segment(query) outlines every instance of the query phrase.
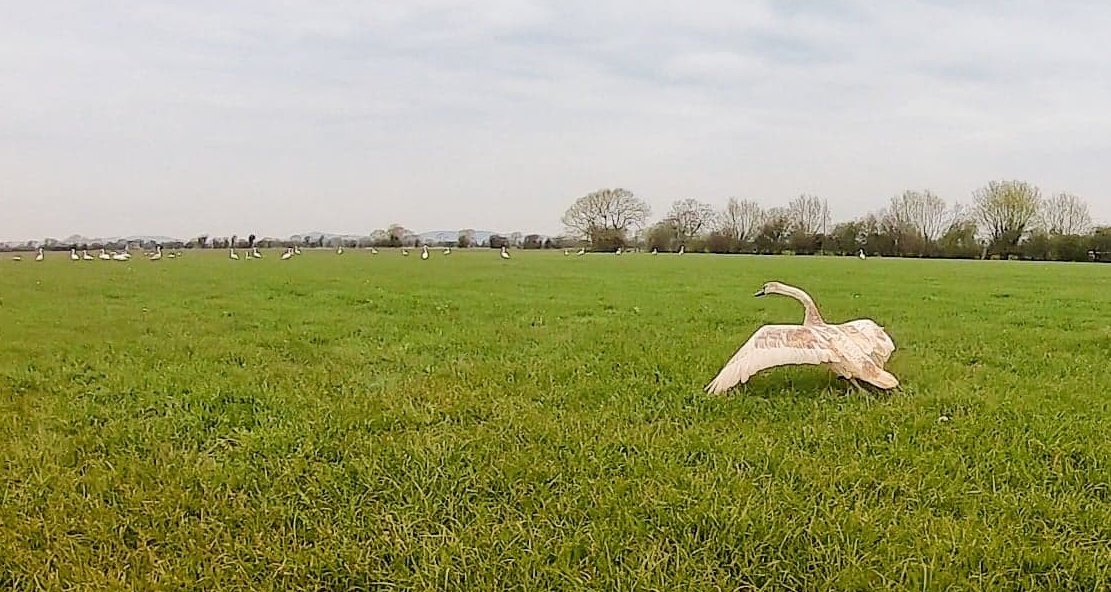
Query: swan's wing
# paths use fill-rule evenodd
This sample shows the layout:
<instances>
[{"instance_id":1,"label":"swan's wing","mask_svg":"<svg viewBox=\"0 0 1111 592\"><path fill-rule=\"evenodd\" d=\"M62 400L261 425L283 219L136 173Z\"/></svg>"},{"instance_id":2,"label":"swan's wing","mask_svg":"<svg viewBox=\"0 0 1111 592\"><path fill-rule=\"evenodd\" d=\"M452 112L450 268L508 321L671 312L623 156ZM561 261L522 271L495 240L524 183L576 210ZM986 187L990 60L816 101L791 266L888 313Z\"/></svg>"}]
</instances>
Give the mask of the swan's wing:
<instances>
[{"instance_id":1,"label":"swan's wing","mask_svg":"<svg viewBox=\"0 0 1111 592\"><path fill-rule=\"evenodd\" d=\"M895 345L890 337L882 327L870 319L860 319L836 325L851 341L859 347L879 366L884 366L894 351Z\"/></svg>"},{"instance_id":2,"label":"swan's wing","mask_svg":"<svg viewBox=\"0 0 1111 592\"><path fill-rule=\"evenodd\" d=\"M758 329L724 366L716 377L705 387L705 391L715 394L723 392L739 383L744 383L754 374L765 369L783 365L806 364L815 365L839 361L839 357L826 334L819 327L794 325L768 325Z\"/></svg>"}]
</instances>

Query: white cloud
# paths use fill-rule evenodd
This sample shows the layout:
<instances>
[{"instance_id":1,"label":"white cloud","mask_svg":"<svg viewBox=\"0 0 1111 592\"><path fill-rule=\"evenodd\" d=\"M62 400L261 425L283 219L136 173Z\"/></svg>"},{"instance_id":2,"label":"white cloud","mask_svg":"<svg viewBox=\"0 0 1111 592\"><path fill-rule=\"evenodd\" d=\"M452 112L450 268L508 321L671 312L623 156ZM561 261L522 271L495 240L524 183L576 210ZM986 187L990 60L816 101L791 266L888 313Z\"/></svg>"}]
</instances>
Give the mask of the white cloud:
<instances>
[{"instance_id":1,"label":"white cloud","mask_svg":"<svg viewBox=\"0 0 1111 592\"><path fill-rule=\"evenodd\" d=\"M864 213L906 187L933 188L951 201L967 201L971 190L994 178L1018 178L1085 196L1099 218L1111 222L1104 157L1111 124L1102 115L1111 93L1103 41L1111 7L1079 2L707 2L691 5L663 2L424 1L407 3L330 1L329 2L118 2L81 9L24 3L0 21L0 200L0 238L148 232L170 234L257 232L282 234L318 228L360 232L397 221L419 229L468 227L556 231L560 213L574 198L602 186L625 186L648 198L660 214L677 198L693 196L717 202L738 194L776 205L803 191L827 196L840 218Z\"/></svg>"}]
</instances>

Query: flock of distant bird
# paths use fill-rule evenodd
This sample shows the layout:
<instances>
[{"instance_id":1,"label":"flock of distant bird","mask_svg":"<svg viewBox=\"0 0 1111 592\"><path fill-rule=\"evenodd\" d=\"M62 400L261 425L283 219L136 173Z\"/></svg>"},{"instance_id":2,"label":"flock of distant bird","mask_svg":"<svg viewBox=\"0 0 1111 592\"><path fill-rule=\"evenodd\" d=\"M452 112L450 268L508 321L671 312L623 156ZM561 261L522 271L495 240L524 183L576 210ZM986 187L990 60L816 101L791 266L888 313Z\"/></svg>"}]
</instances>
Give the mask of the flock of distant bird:
<instances>
[{"instance_id":1,"label":"flock of distant bird","mask_svg":"<svg viewBox=\"0 0 1111 592\"><path fill-rule=\"evenodd\" d=\"M69 258L73 261L93 261L97 260L112 261L128 261L132 259L132 255L127 250L119 251L107 251L101 247L99 254L95 257L89 254L88 250L84 248L79 255L75 247L70 249ZM153 253L147 253L147 258L153 261L161 260L164 255L162 247L158 245ZM43 247L38 247L34 260L40 262L45 260L45 251ZM180 251L165 253L165 257L169 259L174 259L183 256ZM22 256L17 254L11 257L13 261L22 261Z\"/></svg>"},{"instance_id":2,"label":"flock of distant bird","mask_svg":"<svg viewBox=\"0 0 1111 592\"><path fill-rule=\"evenodd\" d=\"M70 259L74 261L90 261L98 259L103 260L126 261L131 260L131 254L126 250L119 252L114 251L108 252L101 247L99 255L95 258L89 254L87 249L83 249L79 256L76 247L70 249ZM288 260L295 256L303 254L299 246L290 246L279 256L280 260ZM157 261L162 259L164 255L162 245L157 245L154 252L145 254L150 261ZM246 259L260 259L264 257L257 247L250 247L244 257ZM44 247L38 247L34 261L43 261L45 257ZM426 245L421 247L421 259L426 261L429 257L429 249ZM503 259L511 258L506 246L502 245L499 256ZM229 250L229 259L234 260L242 259L232 246ZM176 251L165 254L165 258L172 259L181 257L184 253ZM406 257L410 254L408 248L401 248L401 254ZM574 255L581 256L586 253L585 248L580 248ZM685 254L685 246L681 245L676 254L681 255ZM443 247L443 255L451 255L450 247ZM860 259L867 259L862 248L857 254ZM619 247L613 252L617 255L627 252ZM341 246L336 249L336 254L341 255L345 252ZM12 261L21 261L23 257L14 254ZM378 249L372 247L369 252L374 255L379 254ZM564 256L572 255L569 249L564 249ZM658 255L658 249L652 248L651 255Z\"/></svg>"}]
</instances>

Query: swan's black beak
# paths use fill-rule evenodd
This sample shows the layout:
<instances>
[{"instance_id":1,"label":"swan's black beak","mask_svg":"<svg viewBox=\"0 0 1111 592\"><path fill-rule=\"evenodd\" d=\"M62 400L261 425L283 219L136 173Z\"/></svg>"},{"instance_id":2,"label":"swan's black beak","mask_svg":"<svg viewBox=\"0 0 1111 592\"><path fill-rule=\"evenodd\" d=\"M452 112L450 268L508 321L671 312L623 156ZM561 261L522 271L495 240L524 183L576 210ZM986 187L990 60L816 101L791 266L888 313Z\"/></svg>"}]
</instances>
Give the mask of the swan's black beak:
<instances>
[{"instance_id":1,"label":"swan's black beak","mask_svg":"<svg viewBox=\"0 0 1111 592\"><path fill-rule=\"evenodd\" d=\"M762 288L754 294L754 297L761 297L766 295L766 291Z\"/></svg>"}]
</instances>

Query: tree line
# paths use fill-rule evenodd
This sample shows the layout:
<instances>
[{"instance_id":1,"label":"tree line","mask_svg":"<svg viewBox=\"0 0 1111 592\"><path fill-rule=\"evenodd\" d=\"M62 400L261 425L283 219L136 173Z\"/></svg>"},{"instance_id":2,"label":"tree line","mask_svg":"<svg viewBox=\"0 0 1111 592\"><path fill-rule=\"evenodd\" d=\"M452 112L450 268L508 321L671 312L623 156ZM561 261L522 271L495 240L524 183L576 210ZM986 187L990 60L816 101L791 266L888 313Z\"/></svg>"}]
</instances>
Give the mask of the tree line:
<instances>
[{"instance_id":1,"label":"tree line","mask_svg":"<svg viewBox=\"0 0 1111 592\"><path fill-rule=\"evenodd\" d=\"M663 218L649 225L651 210L647 203L624 188L601 189L577 199L561 219L569 234L589 244L593 250L606 251L636 247L674 252L682 244L687 252L823 255L848 255L860 253L892 257L997 258L1066 261L1111 260L1111 226L1095 226L1086 202L1074 193L1042 194L1041 188L1021 180L992 181L972 193L969 204L949 203L930 190L908 190L892 197L885 207L856 219L833 223L827 199L802 193L783 206L765 208L755 201L731 198L720 208L696 199L677 199Z\"/></svg>"},{"instance_id":2,"label":"tree line","mask_svg":"<svg viewBox=\"0 0 1111 592\"><path fill-rule=\"evenodd\" d=\"M862 251L871 256L962 258L998 258L1069 261L1111 261L1111 226L1094 225L1087 203L1074 193L1043 195L1040 188L1024 181L999 179L973 191L969 203L949 203L930 190L908 190L892 197L883 208L852 220L833 223L827 199L802 193L782 206L764 207L754 200L731 198L721 207L692 198L675 200L664 217L650 225L651 207L643 200L624 188L601 189L577 199L561 217L567 233L556 237L516 232L479 237L474 229L463 229L447 240L427 241L401 224L392 224L361 237L292 236L288 239L200 235L191 240L168 242L161 246L169 249L196 248L349 247L353 248L433 246L542 249L585 248L600 252L633 249L676 251L682 246L689 252L816 255L851 255ZM153 250L154 241L117 241L76 244L48 238L41 243L31 242L9 248L30 250L40 245L49 250L88 249L121 249L134 245Z\"/></svg>"}]
</instances>

